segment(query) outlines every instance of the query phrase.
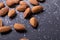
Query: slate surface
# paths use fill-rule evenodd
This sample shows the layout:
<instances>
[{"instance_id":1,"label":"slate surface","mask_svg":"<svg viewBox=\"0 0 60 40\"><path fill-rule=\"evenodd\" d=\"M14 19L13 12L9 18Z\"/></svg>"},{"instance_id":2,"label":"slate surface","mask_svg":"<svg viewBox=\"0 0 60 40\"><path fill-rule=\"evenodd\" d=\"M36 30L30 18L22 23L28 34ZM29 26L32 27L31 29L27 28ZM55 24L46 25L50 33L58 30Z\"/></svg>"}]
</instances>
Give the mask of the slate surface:
<instances>
[{"instance_id":1,"label":"slate surface","mask_svg":"<svg viewBox=\"0 0 60 40\"><path fill-rule=\"evenodd\" d=\"M7 15L5 17L0 17L1 18L2 18L3 22L4 25L8 25L12 27L12 32L11 32L8 34L0 34L0 40L18 40L23 37L26 37L30 39L31 40L60 40L60 0L47 0L43 3L40 3L40 5L44 6L44 12L39 14L34 15L32 15L36 17L39 22L38 28L37 29L33 29L29 23L29 20L23 18L23 12L18 12L17 10L17 15L14 19L10 19ZM19 33L14 30L13 25L15 23L20 23L25 24L27 31L26 33ZM29 0L23 0L26 2L30 5L31 9L33 7L29 2ZM5 0L0 0L0 2L4 2L5 3ZM10 9L12 9L11 7ZM5 5L6 5L7 4L5 4Z\"/></svg>"}]
</instances>

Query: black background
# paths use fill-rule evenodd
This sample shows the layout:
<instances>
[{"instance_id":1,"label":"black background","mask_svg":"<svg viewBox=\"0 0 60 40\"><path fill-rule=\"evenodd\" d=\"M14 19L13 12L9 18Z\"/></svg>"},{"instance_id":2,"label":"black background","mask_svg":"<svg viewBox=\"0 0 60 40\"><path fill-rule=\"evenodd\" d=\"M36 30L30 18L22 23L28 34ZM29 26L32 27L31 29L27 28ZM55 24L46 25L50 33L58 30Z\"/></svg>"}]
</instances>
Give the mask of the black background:
<instances>
[{"instance_id":1,"label":"black background","mask_svg":"<svg viewBox=\"0 0 60 40\"><path fill-rule=\"evenodd\" d=\"M5 17L0 17L3 21L3 24L7 26L7 25L12 27L12 32L5 34L0 34L0 40L18 40L23 37L26 37L31 40L60 40L60 0L47 0L43 3L38 2L40 3L40 6L41 4L44 8L44 12L37 14L36 14L32 16L36 17L39 23L39 24L37 29L32 28L30 24L29 23L29 19L24 19L23 16L23 12L20 12L16 11L16 15L17 14L15 18L11 19L6 15ZM25 25L26 27L27 32L26 33L22 33L16 32L14 28L13 27L14 22L15 23L21 23ZM29 1L30 0L25 0L24 1L28 3L26 4L29 4L31 8L34 6L30 4ZM2 2L6 5L5 1L7 0L0 0L0 2ZM10 8L11 9L14 7Z\"/></svg>"}]
</instances>

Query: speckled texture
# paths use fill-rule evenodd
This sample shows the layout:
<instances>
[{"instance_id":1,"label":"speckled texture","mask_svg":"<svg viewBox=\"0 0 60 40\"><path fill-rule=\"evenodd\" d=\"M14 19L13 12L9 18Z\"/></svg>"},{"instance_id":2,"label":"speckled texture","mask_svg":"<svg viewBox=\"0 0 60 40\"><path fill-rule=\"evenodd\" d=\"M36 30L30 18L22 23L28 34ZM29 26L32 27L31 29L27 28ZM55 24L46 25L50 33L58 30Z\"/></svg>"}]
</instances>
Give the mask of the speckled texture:
<instances>
[{"instance_id":1,"label":"speckled texture","mask_svg":"<svg viewBox=\"0 0 60 40\"><path fill-rule=\"evenodd\" d=\"M4 35L0 34L0 40L18 40L23 37L26 37L30 39L31 40L60 40L60 0L47 0L43 3L40 3L40 5L44 6L44 12L39 14L34 15L32 15L36 17L39 22L38 28L37 29L33 29L29 23L29 20L24 19L23 16L23 12L17 12L17 16L13 19L8 19L10 18L6 15L5 17L1 17L0 18L2 18L3 22L4 25L8 25L12 27L12 32L11 32L8 34L2 34ZM13 25L15 23L20 23L25 24L27 31L26 33L19 33L14 30ZM29 0L23 0L25 1L29 4L31 8L33 7L29 2ZM5 1L6 0L0 0L1 1L5 3ZM5 5L6 5L7 4L5 4ZM11 9L11 8L10 7L10 9Z\"/></svg>"}]
</instances>

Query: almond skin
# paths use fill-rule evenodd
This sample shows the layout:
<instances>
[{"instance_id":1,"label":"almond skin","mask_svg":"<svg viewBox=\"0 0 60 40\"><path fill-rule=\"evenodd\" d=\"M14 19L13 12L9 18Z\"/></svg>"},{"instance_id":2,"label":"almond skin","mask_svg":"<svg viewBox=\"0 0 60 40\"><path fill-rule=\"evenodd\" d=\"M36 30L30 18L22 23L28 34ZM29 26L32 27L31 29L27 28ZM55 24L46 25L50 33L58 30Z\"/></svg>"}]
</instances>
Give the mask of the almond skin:
<instances>
[{"instance_id":1,"label":"almond skin","mask_svg":"<svg viewBox=\"0 0 60 40\"><path fill-rule=\"evenodd\" d=\"M9 10L9 8L5 7L1 9L0 12L0 16L2 16L6 15L6 14Z\"/></svg>"},{"instance_id":2,"label":"almond skin","mask_svg":"<svg viewBox=\"0 0 60 40\"><path fill-rule=\"evenodd\" d=\"M1 9L0 12L0 16L1 16L5 15Z\"/></svg>"},{"instance_id":3,"label":"almond skin","mask_svg":"<svg viewBox=\"0 0 60 40\"><path fill-rule=\"evenodd\" d=\"M6 0L7 7L8 5L9 7L15 4L14 3L12 0Z\"/></svg>"},{"instance_id":4,"label":"almond skin","mask_svg":"<svg viewBox=\"0 0 60 40\"><path fill-rule=\"evenodd\" d=\"M38 23L36 18L34 17L33 16L30 20L30 24L35 28L36 27Z\"/></svg>"},{"instance_id":5,"label":"almond skin","mask_svg":"<svg viewBox=\"0 0 60 40\"><path fill-rule=\"evenodd\" d=\"M36 0L29 0L31 4L35 5L39 5L39 2Z\"/></svg>"},{"instance_id":6,"label":"almond skin","mask_svg":"<svg viewBox=\"0 0 60 40\"><path fill-rule=\"evenodd\" d=\"M30 40L28 39L24 37L25 38L18 39L21 40Z\"/></svg>"},{"instance_id":7,"label":"almond skin","mask_svg":"<svg viewBox=\"0 0 60 40\"><path fill-rule=\"evenodd\" d=\"M25 30L25 26L23 24L15 23L14 25L14 29L17 29L15 30L21 31Z\"/></svg>"},{"instance_id":8,"label":"almond skin","mask_svg":"<svg viewBox=\"0 0 60 40\"><path fill-rule=\"evenodd\" d=\"M30 15L31 11L31 9L29 8L27 8L24 13L23 15L25 19L26 18Z\"/></svg>"},{"instance_id":9,"label":"almond skin","mask_svg":"<svg viewBox=\"0 0 60 40\"><path fill-rule=\"evenodd\" d=\"M14 9L10 9L12 10L9 10L8 15L8 17L13 17L15 15L16 11Z\"/></svg>"},{"instance_id":10,"label":"almond skin","mask_svg":"<svg viewBox=\"0 0 60 40\"><path fill-rule=\"evenodd\" d=\"M20 5L16 7L16 11L17 10L21 12L24 12L26 10L27 6L25 5L20 6L22 5Z\"/></svg>"},{"instance_id":11,"label":"almond skin","mask_svg":"<svg viewBox=\"0 0 60 40\"><path fill-rule=\"evenodd\" d=\"M0 27L0 33L2 33L7 32L11 30L11 27L7 26L2 26L4 27Z\"/></svg>"},{"instance_id":12,"label":"almond skin","mask_svg":"<svg viewBox=\"0 0 60 40\"><path fill-rule=\"evenodd\" d=\"M12 1L16 4L18 4L20 0L14 0Z\"/></svg>"},{"instance_id":13,"label":"almond skin","mask_svg":"<svg viewBox=\"0 0 60 40\"><path fill-rule=\"evenodd\" d=\"M28 8L28 4L26 2L22 1L19 2L20 5L16 7L16 11L17 10L21 12L23 12L27 9L25 8Z\"/></svg>"},{"instance_id":14,"label":"almond skin","mask_svg":"<svg viewBox=\"0 0 60 40\"><path fill-rule=\"evenodd\" d=\"M0 2L0 9L6 6L4 4L3 2Z\"/></svg>"},{"instance_id":15,"label":"almond skin","mask_svg":"<svg viewBox=\"0 0 60 40\"><path fill-rule=\"evenodd\" d=\"M34 6L32 9L32 13L37 13L42 11L43 9L43 7L41 6Z\"/></svg>"},{"instance_id":16,"label":"almond skin","mask_svg":"<svg viewBox=\"0 0 60 40\"><path fill-rule=\"evenodd\" d=\"M7 7L8 5L9 7L15 4L18 4L19 2L19 0L6 0Z\"/></svg>"},{"instance_id":17,"label":"almond skin","mask_svg":"<svg viewBox=\"0 0 60 40\"><path fill-rule=\"evenodd\" d=\"M0 27L2 27L2 19L0 19Z\"/></svg>"},{"instance_id":18,"label":"almond skin","mask_svg":"<svg viewBox=\"0 0 60 40\"><path fill-rule=\"evenodd\" d=\"M23 1L20 1L19 4L22 5L27 5L27 3Z\"/></svg>"}]
</instances>

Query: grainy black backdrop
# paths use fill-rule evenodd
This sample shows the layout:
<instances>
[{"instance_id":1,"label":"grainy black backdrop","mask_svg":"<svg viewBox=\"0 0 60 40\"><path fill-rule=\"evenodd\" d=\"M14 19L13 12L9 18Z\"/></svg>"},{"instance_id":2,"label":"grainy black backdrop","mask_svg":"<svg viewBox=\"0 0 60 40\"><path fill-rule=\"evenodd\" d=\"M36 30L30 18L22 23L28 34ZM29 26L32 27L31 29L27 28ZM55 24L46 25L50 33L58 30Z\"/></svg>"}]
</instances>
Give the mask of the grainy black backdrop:
<instances>
[{"instance_id":1,"label":"grainy black backdrop","mask_svg":"<svg viewBox=\"0 0 60 40\"><path fill-rule=\"evenodd\" d=\"M12 31L11 32L6 34L1 34L0 32L0 40L18 40L23 37L26 37L31 40L60 40L60 0L47 0L43 3L40 3L40 6L41 4L44 8L44 12L38 14L32 15L36 17L39 23L38 28L37 29L33 29L29 23L29 19L24 19L23 16L23 12L20 12L16 11L16 15L17 14L15 18L11 19L6 15L5 17L1 17L0 18L2 18L3 22L4 25L8 25L12 27ZM25 33L20 33L15 31L13 27L14 22L15 23L21 23L25 25L26 27L27 32ZM26 2L30 5L31 8L34 6L30 4L29 1L30 0L23 0ZM5 3L6 0L0 0L0 2L3 2L6 6L6 1ZM13 7L9 9L15 8Z\"/></svg>"}]
</instances>

